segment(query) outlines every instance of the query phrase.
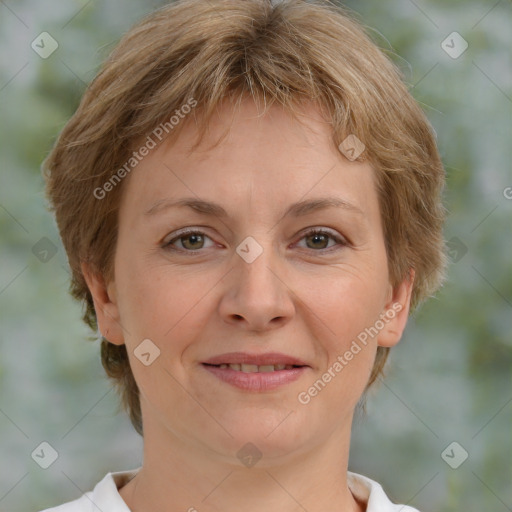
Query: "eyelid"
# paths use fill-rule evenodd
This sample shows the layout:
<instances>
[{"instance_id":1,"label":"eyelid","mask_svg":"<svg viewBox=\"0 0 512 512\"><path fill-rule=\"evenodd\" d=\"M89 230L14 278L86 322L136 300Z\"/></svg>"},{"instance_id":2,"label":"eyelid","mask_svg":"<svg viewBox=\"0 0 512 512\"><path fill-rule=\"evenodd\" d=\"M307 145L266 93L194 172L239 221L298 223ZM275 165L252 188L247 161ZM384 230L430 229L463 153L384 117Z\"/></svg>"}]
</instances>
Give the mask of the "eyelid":
<instances>
[{"instance_id":1,"label":"eyelid","mask_svg":"<svg viewBox=\"0 0 512 512\"><path fill-rule=\"evenodd\" d=\"M188 227L180 229L168 235L163 239L161 243L162 247L170 246L171 243L176 241L188 235L197 234L210 238L213 242L213 238L206 233L205 228L201 226L195 227ZM188 252L196 252L200 250L195 251L189 250Z\"/></svg>"},{"instance_id":2,"label":"eyelid","mask_svg":"<svg viewBox=\"0 0 512 512\"><path fill-rule=\"evenodd\" d=\"M340 234L336 231L330 228L319 226L315 227L307 228L305 231L301 232L299 240L300 241L305 237L311 234L319 233L328 235L337 242L338 242L338 246L342 246L346 247L351 245L350 241L344 236ZM338 248L336 246L332 246L332 247L316 251L312 250L313 252L324 253L330 252L331 250L335 250Z\"/></svg>"}]
</instances>

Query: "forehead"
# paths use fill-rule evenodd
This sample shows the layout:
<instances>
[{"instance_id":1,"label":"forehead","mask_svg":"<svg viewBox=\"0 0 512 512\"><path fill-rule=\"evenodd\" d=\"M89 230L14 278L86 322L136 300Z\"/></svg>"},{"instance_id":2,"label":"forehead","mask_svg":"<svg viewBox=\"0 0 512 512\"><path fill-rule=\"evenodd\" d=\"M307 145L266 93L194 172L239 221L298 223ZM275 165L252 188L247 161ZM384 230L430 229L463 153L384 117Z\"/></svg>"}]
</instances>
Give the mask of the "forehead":
<instances>
[{"instance_id":1,"label":"forehead","mask_svg":"<svg viewBox=\"0 0 512 512\"><path fill-rule=\"evenodd\" d=\"M250 204L268 211L299 200L335 194L369 214L375 207L376 199L373 171L368 163L346 161L334 144L331 124L313 103L304 105L297 113L297 119L280 106L273 106L264 112L249 98L235 107L225 102L211 118L204 135L198 145L198 128L192 116L184 119L179 136L165 140L149 153L132 172L123 194L122 209L145 211L158 202L192 196L211 199L221 203L230 203L234 210L246 207Z\"/></svg>"}]
</instances>

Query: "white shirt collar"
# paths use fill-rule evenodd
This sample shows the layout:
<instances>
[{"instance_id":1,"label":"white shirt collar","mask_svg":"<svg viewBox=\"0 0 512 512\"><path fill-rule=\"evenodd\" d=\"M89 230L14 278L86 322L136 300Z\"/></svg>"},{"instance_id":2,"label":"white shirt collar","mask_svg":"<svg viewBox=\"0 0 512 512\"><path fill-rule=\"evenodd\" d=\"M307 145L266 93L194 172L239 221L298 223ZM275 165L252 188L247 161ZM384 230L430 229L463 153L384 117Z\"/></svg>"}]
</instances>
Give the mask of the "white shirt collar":
<instances>
[{"instance_id":1,"label":"white shirt collar","mask_svg":"<svg viewBox=\"0 0 512 512\"><path fill-rule=\"evenodd\" d=\"M101 481L97 483L93 490L85 494L80 498L74 501L42 512L131 512L118 491L134 477L141 468L132 469L132 470L108 473ZM405 505L393 504L386 495L380 484L360 474L348 472L347 481L349 488L356 498L366 504L366 512L418 512L417 510Z\"/></svg>"},{"instance_id":2,"label":"white shirt collar","mask_svg":"<svg viewBox=\"0 0 512 512\"><path fill-rule=\"evenodd\" d=\"M404 505L392 503L387 496L379 483L364 476L357 473L347 472L347 480L348 486L354 497L366 504L366 512L418 512L417 509Z\"/></svg>"}]
</instances>

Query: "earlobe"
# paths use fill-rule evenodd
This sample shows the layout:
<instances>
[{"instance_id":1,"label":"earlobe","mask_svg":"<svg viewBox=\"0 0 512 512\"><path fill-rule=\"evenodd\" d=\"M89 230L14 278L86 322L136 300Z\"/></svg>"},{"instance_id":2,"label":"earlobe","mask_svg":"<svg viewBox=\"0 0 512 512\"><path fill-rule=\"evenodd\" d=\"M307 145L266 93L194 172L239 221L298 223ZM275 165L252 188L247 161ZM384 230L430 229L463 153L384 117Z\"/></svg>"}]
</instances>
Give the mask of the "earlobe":
<instances>
[{"instance_id":1,"label":"earlobe","mask_svg":"<svg viewBox=\"0 0 512 512\"><path fill-rule=\"evenodd\" d=\"M104 277L93 269L88 263L82 262L81 265L82 272L93 299L99 330L106 339L114 344L120 345L124 344L124 339L123 330L120 323L120 317L118 308L114 282L106 283Z\"/></svg>"},{"instance_id":2,"label":"earlobe","mask_svg":"<svg viewBox=\"0 0 512 512\"><path fill-rule=\"evenodd\" d=\"M404 279L392 292L392 297L386 305L384 312L384 326L377 338L378 345L384 347L392 347L399 343L406 325L409 314L411 297L415 274L414 270L411 268L409 277Z\"/></svg>"}]
</instances>

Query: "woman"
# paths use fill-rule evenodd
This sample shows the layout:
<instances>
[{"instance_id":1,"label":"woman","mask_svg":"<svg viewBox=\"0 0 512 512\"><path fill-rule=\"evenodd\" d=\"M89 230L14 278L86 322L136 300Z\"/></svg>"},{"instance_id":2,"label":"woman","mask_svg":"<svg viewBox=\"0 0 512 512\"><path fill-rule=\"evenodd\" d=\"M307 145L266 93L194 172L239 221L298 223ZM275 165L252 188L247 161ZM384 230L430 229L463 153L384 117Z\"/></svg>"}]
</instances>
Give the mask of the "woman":
<instances>
[{"instance_id":1,"label":"woman","mask_svg":"<svg viewBox=\"0 0 512 512\"><path fill-rule=\"evenodd\" d=\"M440 286L444 269L441 193L445 177L431 127L392 64L347 13L326 3L213 0L184 0L154 12L126 34L91 85L45 163L49 194L72 270L72 294L86 304L85 322L102 333L102 363L117 387L135 428L144 438L144 459L141 469L107 474L91 493L51 511L89 511L92 503L103 512L255 510L412 511L411 507L393 505L377 482L348 471L351 423L357 403L380 374L390 348L399 342L410 311Z\"/></svg>"}]
</instances>

